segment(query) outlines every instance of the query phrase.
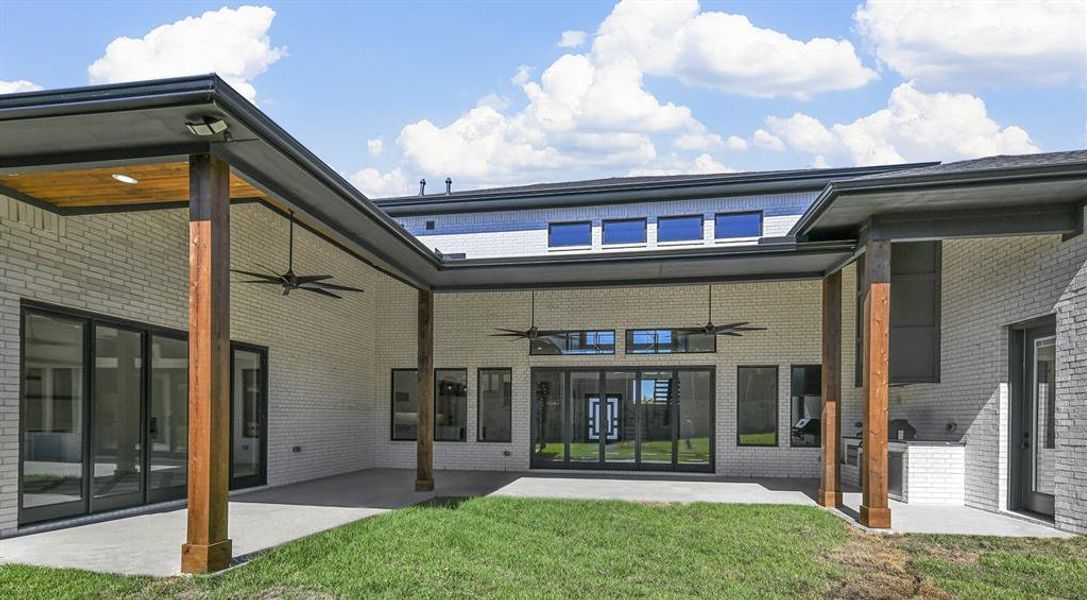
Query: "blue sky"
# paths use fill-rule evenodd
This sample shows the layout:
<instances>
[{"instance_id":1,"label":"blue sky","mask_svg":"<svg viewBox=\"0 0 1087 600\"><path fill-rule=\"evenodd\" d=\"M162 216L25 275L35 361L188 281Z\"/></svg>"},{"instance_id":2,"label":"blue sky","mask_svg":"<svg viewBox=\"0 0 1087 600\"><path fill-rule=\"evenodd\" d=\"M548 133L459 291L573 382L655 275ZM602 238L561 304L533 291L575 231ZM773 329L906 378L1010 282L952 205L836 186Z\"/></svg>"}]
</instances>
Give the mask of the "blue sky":
<instances>
[{"instance_id":1,"label":"blue sky","mask_svg":"<svg viewBox=\"0 0 1087 600\"><path fill-rule=\"evenodd\" d=\"M795 2L665 2L616 5L611 2L357 2L223 4L219 2L6 2L0 4L0 92L218 71L299 139L371 196L411 193L421 176L436 184L451 175L457 188L640 174L711 172L959 159L990 154L1074 149L1087 146L1087 11L1082 1L973 3Z\"/></svg>"}]
</instances>

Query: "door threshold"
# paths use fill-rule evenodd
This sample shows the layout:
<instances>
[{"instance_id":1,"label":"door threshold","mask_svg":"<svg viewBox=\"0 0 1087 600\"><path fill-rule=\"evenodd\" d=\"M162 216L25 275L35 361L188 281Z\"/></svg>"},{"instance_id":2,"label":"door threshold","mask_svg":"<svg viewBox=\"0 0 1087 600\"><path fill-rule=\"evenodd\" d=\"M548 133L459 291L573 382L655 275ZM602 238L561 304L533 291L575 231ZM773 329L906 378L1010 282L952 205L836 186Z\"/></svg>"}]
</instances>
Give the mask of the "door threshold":
<instances>
[{"instance_id":1,"label":"door threshold","mask_svg":"<svg viewBox=\"0 0 1087 600\"><path fill-rule=\"evenodd\" d=\"M1008 510L1001 511L1001 513L1016 519L1035 524L1056 528L1055 517L1022 509Z\"/></svg>"}]
</instances>

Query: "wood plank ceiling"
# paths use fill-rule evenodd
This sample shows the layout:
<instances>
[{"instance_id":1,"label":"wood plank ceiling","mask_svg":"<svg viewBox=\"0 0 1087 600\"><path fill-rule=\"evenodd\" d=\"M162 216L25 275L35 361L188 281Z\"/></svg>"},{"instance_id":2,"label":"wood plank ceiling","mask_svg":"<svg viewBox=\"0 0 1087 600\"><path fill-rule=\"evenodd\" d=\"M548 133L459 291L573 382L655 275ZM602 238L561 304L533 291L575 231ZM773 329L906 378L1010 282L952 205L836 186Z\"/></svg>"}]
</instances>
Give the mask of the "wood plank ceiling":
<instances>
[{"instance_id":1,"label":"wood plank ceiling","mask_svg":"<svg viewBox=\"0 0 1087 600\"><path fill-rule=\"evenodd\" d=\"M62 208L84 208L178 202L187 202L189 198L189 166L187 162L172 162L57 171L24 173L0 176L0 185ZM234 199L266 197L264 193L233 173L230 177L230 198ZM113 178L114 174L135 178L136 183L124 183Z\"/></svg>"}]
</instances>

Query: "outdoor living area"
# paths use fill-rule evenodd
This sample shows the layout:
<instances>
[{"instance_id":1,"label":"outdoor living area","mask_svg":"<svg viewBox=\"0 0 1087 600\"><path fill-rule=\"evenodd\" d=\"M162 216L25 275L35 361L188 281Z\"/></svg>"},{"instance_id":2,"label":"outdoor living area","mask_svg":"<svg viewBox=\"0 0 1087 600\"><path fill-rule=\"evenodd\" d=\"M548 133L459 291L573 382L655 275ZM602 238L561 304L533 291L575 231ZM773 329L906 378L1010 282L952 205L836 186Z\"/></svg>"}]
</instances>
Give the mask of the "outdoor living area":
<instances>
[{"instance_id":1,"label":"outdoor living area","mask_svg":"<svg viewBox=\"0 0 1087 600\"><path fill-rule=\"evenodd\" d=\"M243 562L263 551L321 531L435 499L459 499L482 496L577 500L616 500L644 503L692 503L801 506L816 511L817 480L730 478L708 475L667 475L630 477L619 474L524 473L469 471L437 471L434 490L420 494L411 490L415 471L403 469L371 469L298 483L233 494L230 503L231 536L235 547L235 562ZM185 508L174 506L157 511L63 528L33 532L0 541L0 562L163 577L181 573L176 548L185 538ZM1044 524L970 508L909 505L892 501L891 507L896 517L893 533L947 533L980 536L1072 537ZM835 513L851 523L856 517L861 495L856 492L845 492L844 506Z\"/></svg>"}]
</instances>

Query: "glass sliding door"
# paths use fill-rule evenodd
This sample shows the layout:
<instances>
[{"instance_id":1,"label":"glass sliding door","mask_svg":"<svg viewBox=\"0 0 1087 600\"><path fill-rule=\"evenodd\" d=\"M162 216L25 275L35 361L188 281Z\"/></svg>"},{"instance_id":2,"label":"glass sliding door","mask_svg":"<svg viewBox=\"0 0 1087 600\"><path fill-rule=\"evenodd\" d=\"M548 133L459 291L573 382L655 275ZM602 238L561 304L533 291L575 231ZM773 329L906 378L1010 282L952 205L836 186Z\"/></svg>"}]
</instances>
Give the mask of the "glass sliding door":
<instances>
[{"instance_id":1,"label":"glass sliding door","mask_svg":"<svg viewBox=\"0 0 1087 600\"><path fill-rule=\"evenodd\" d=\"M32 522L84 513L86 509L85 471L86 455L84 428L86 413L87 371L87 321L39 313L24 313L23 324L21 486L19 523Z\"/></svg>"},{"instance_id":2,"label":"glass sliding door","mask_svg":"<svg viewBox=\"0 0 1087 600\"><path fill-rule=\"evenodd\" d=\"M568 374L569 382L570 431L569 438L569 463L599 463L601 459L601 432L606 430L606 425L601 420L600 372L596 371L576 371Z\"/></svg>"},{"instance_id":3,"label":"glass sliding door","mask_svg":"<svg viewBox=\"0 0 1087 600\"><path fill-rule=\"evenodd\" d=\"M675 402L673 371L646 371L639 374L640 438L640 465L655 467L673 465L675 428L674 400Z\"/></svg>"},{"instance_id":4,"label":"glass sliding door","mask_svg":"<svg viewBox=\"0 0 1087 600\"><path fill-rule=\"evenodd\" d=\"M632 369L570 369L543 367L532 371L532 467L549 468L712 471L714 458L714 380L712 367Z\"/></svg>"},{"instance_id":5,"label":"glass sliding door","mask_svg":"<svg viewBox=\"0 0 1087 600\"><path fill-rule=\"evenodd\" d=\"M621 371L610 371L605 373L605 393L606 401L604 418L608 428L605 437L605 463L630 467L637 462L636 441L636 414L637 380L636 373Z\"/></svg>"},{"instance_id":6,"label":"glass sliding door","mask_svg":"<svg viewBox=\"0 0 1087 600\"><path fill-rule=\"evenodd\" d=\"M266 480L266 419L265 415L267 394L266 371L266 352L262 349L236 345L232 348L231 415L231 488L237 488L264 484Z\"/></svg>"},{"instance_id":7,"label":"glass sliding door","mask_svg":"<svg viewBox=\"0 0 1087 600\"><path fill-rule=\"evenodd\" d=\"M150 357L148 439L149 455L148 478L148 501L158 501L184 497L187 484L188 437L188 345L186 340L157 334L150 337Z\"/></svg>"},{"instance_id":8,"label":"glass sliding door","mask_svg":"<svg viewBox=\"0 0 1087 600\"><path fill-rule=\"evenodd\" d=\"M564 436L566 383L565 373L557 371L534 371L532 375L532 450L531 461L534 466L556 466L564 462L566 457Z\"/></svg>"},{"instance_id":9,"label":"glass sliding door","mask_svg":"<svg viewBox=\"0 0 1087 600\"><path fill-rule=\"evenodd\" d=\"M92 463L91 512L137 505L143 502L143 472L141 418L143 410L143 335L137 331L96 324L94 328L94 364L91 430Z\"/></svg>"}]
</instances>

